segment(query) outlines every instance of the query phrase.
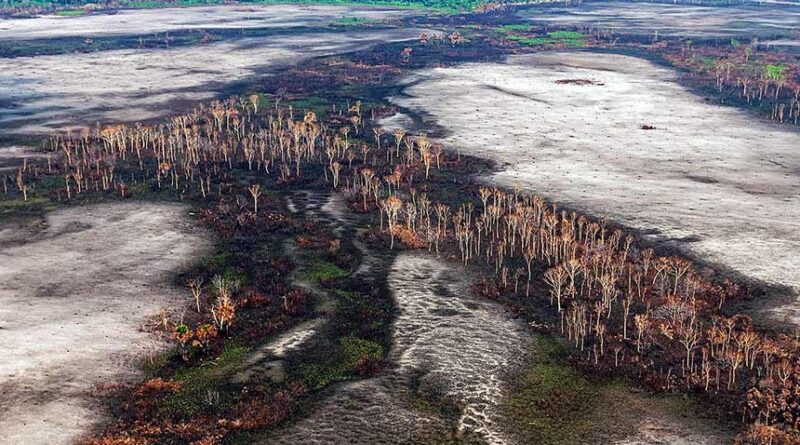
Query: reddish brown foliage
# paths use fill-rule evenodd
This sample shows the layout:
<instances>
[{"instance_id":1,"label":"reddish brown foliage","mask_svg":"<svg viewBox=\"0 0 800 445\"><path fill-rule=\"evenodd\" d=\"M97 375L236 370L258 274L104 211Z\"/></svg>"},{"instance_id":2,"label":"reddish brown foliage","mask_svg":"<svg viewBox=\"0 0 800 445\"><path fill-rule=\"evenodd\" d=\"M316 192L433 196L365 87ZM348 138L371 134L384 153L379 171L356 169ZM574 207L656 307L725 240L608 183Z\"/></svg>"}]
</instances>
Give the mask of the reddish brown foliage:
<instances>
[{"instance_id":1,"label":"reddish brown foliage","mask_svg":"<svg viewBox=\"0 0 800 445\"><path fill-rule=\"evenodd\" d=\"M419 235L406 228L400 227L396 227L395 235L402 244L411 249L423 249L426 247L426 243L423 241Z\"/></svg>"}]
</instances>

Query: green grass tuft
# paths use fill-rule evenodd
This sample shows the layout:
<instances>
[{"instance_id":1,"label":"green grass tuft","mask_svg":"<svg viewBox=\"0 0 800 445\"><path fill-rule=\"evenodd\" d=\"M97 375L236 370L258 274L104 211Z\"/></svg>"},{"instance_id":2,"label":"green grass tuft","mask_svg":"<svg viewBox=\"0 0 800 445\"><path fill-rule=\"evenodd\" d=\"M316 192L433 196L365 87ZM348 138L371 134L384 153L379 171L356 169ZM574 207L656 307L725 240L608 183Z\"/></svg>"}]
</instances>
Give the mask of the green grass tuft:
<instances>
[{"instance_id":1,"label":"green grass tuft","mask_svg":"<svg viewBox=\"0 0 800 445\"><path fill-rule=\"evenodd\" d=\"M530 25L516 24L509 25L503 25L496 28L497 32L506 33L513 31L519 31L526 32L530 31L532 27Z\"/></svg>"},{"instance_id":2,"label":"green grass tuft","mask_svg":"<svg viewBox=\"0 0 800 445\"><path fill-rule=\"evenodd\" d=\"M332 263L325 261L319 261L315 263L307 270L302 274L303 278L309 281L315 281L320 282L347 277L348 272Z\"/></svg>"}]
</instances>

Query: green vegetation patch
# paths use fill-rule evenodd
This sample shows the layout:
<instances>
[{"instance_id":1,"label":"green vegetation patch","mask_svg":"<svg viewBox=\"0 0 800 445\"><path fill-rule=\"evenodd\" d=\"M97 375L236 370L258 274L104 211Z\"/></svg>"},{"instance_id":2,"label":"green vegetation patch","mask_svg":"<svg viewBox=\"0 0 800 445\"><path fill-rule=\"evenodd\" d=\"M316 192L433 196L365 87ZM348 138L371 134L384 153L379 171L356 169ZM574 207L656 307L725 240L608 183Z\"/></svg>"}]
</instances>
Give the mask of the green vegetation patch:
<instances>
[{"instance_id":1,"label":"green vegetation patch","mask_svg":"<svg viewBox=\"0 0 800 445\"><path fill-rule=\"evenodd\" d=\"M315 281L320 282L347 277L348 272L334 264L326 261L318 261L311 266L308 270L304 271L303 278L309 281Z\"/></svg>"},{"instance_id":2,"label":"green vegetation patch","mask_svg":"<svg viewBox=\"0 0 800 445\"><path fill-rule=\"evenodd\" d=\"M250 348L231 344L227 346L216 359L202 363L200 366L182 369L175 374L175 379L182 384L181 389L166 400L165 407L169 412L186 416L194 415L205 407L216 409L224 408L236 400L236 394L226 392L224 382L241 364L249 352Z\"/></svg>"},{"instance_id":3,"label":"green vegetation patch","mask_svg":"<svg viewBox=\"0 0 800 445\"><path fill-rule=\"evenodd\" d=\"M566 31L557 31L553 32L549 32L546 37L534 37L516 34L507 34L504 39L524 45L533 46L547 45L552 46L564 46L570 48L578 48L586 46L586 37L582 34L578 32Z\"/></svg>"},{"instance_id":4,"label":"green vegetation patch","mask_svg":"<svg viewBox=\"0 0 800 445\"><path fill-rule=\"evenodd\" d=\"M138 1L134 0L120 3L126 8L143 9L152 9L170 7L185 7L209 5L216 5L225 3L221 0L185 0L169 1L147 0Z\"/></svg>"},{"instance_id":5,"label":"green vegetation patch","mask_svg":"<svg viewBox=\"0 0 800 445\"><path fill-rule=\"evenodd\" d=\"M531 46L538 45L544 45L552 42L548 41L550 40L540 37L532 37L517 35L509 35L504 38L510 41L516 42L520 44Z\"/></svg>"},{"instance_id":6,"label":"green vegetation patch","mask_svg":"<svg viewBox=\"0 0 800 445\"><path fill-rule=\"evenodd\" d=\"M787 69L786 65L780 64L775 65L771 63L770 65L766 65L765 69L767 78L774 81L779 81L786 80L786 75Z\"/></svg>"},{"instance_id":7,"label":"green vegetation patch","mask_svg":"<svg viewBox=\"0 0 800 445\"><path fill-rule=\"evenodd\" d=\"M55 204L48 199L43 197L29 197L27 201L23 199L16 199L0 200L0 215L41 215L55 208Z\"/></svg>"},{"instance_id":8,"label":"green vegetation patch","mask_svg":"<svg viewBox=\"0 0 800 445\"><path fill-rule=\"evenodd\" d=\"M557 31L548 33L548 36L553 39L572 40L582 40L586 38L582 33L578 32L566 31Z\"/></svg>"},{"instance_id":9,"label":"green vegetation patch","mask_svg":"<svg viewBox=\"0 0 800 445\"><path fill-rule=\"evenodd\" d=\"M342 17L331 24L334 26L340 26L344 27L355 26L363 26L370 25L383 24L385 21L378 19L373 19L358 17Z\"/></svg>"},{"instance_id":10,"label":"green vegetation patch","mask_svg":"<svg viewBox=\"0 0 800 445\"><path fill-rule=\"evenodd\" d=\"M519 24L511 24L509 25L503 25L496 28L497 31L501 33L508 33L514 31L529 32L533 28L529 25Z\"/></svg>"},{"instance_id":11,"label":"green vegetation patch","mask_svg":"<svg viewBox=\"0 0 800 445\"><path fill-rule=\"evenodd\" d=\"M385 302L377 301L368 295L336 289L335 293L338 298L337 305L336 331L340 333L353 334L370 338L379 338L388 327L390 316L390 309Z\"/></svg>"},{"instance_id":12,"label":"green vegetation patch","mask_svg":"<svg viewBox=\"0 0 800 445\"><path fill-rule=\"evenodd\" d=\"M571 445L584 438L591 437L590 443L612 443L636 433L643 417L686 419L716 418L713 413L704 412L705 407L688 397L667 395L651 395L638 390L624 379L603 380L591 378L568 361L570 347L564 339L535 334L530 350L529 361L510 386L504 405L504 413L516 433L520 443L534 443L538 445Z\"/></svg>"},{"instance_id":13,"label":"green vegetation patch","mask_svg":"<svg viewBox=\"0 0 800 445\"><path fill-rule=\"evenodd\" d=\"M303 366L300 372L303 378L312 389L320 389L336 382L350 380L362 375L369 364L380 361L384 354L384 347L372 340L351 336L341 338L331 353L330 358L323 362Z\"/></svg>"},{"instance_id":14,"label":"green vegetation patch","mask_svg":"<svg viewBox=\"0 0 800 445\"><path fill-rule=\"evenodd\" d=\"M580 371L563 362L561 358L565 354L564 346L552 337L536 336L530 350L531 359L510 392L506 406L510 420L523 434L522 443L551 444L565 444L591 433L592 423L590 419L601 398L601 394L596 385L586 379Z\"/></svg>"},{"instance_id":15,"label":"green vegetation patch","mask_svg":"<svg viewBox=\"0 0 800 445\"><path fill-rule=\"evenodd\" d=\"M64 17L73 17L85 15L87 13L85 10L81 9L71 9L67 10L62 10L57 12L56 15Z\"/></svg>"}]
</instances>

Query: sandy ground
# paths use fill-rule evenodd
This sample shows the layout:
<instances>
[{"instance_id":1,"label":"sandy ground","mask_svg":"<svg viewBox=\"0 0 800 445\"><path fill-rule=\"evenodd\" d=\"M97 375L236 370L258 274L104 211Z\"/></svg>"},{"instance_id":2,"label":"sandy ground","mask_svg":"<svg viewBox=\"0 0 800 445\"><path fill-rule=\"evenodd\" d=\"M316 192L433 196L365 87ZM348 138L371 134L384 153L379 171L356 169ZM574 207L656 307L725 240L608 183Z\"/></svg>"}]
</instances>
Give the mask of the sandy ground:
<instances>
[{"instance_id":1,"label":"sandy ground","mask_svg":"<svg viewBox=\"0 0 800 445\"><path fill-rule=\"evenodd\" d=\"M800 289L800 148L800 133L764 123L738 110L711 104L676 84L674 72L638 58L587 53L550 53L510 58L506 64L469 64L456 68L426 70L407 80L417 82L404 91L408 95L392 99L399 105L425 113L449 133L442 141L450 148L497 160L501 171L485 180L511 187L516 186L651 233L654 240L670 240L700 256L756 279ZM800 304L795 303L768 314L780 320L800 323ZM556 84L559 79L592 79L596 85ZM639 129L643 123L657 126L651 131Z\"/></svg>"},{"instance_id":2,"label":"sandy ground","mask_svg":"<svg viewBox=\"0 0 800 445\"><path fill-rule=\"evenodd\" d=\"M202 7L137 10L124 10L112 15L101 13L77 17L61 17L53 15L40 16L33 19L0 19L0 39L33 39L67 37L91 37L115 35L143 35L173 31L199 29L205 30L224 29L279 28L325 25L341 18L357 18L373 20L386 19L410 14L409 10L390 8L323 5L219 5Z\"/></svg>"},{"instance_id":3,"label":"sandy ground","mask_svg":"<svg viewBox=\"0 0 800 445\"><path fill-rule=\"evenodd\" d=\"M767 37L791 35L791 31L800 28L800 6L770 5L738 5L734 7L718 7L630 2L593 2L575 6L567 6L556 4L522 9L518 14L522 18L530 19L533 23L563 26L581 26L613 30L621 34L653 35L656 30L660 36L672 36L694 38L733 37L748 38L752 36Z\"/></svg>"},{"instance_id":4,"label":"sandy ground","mask_svg":"<svg viewBox=\"0 0 800 445\"><path fill-rule=\"evenodd\" d=\"M251 38L195 46L156 50L120 50L92 53L3 59L3 69L0 75L0 105L0 130L13 134L49 134L53 130L105 122L131 122L157 118L185 111L192 104L221 95L230 84L267 75L273 69L292 64L314 57L364 49L379 42L416 39L421 31L416 29L391 29L358 32L289 34L281 37Z\"/></svg>"},{"instance_id":5,"label":"sandy ground","mask_svg":"<svg viewBox=\"0 0 800 445\"><path fill-rule=\"evenodd\" d=\"M0 445L52 445L69 444L76 437L105 420L106 416L94 393L98 385L123 381L138 376L136 362L164 347L155 337L140 330L147 318L167 307L178 309L189 303L186 292L171 285L175 272L185 267L209 246L207 238L187 221L184 206L130 203L62 209L48 215L45 228L41 232L28 234L6 228L0 231L0 341L4 357L0 364Z\"/></svg>"},{"instance_id":6,"label":"sandy ground","mask_svg":"<svg viewBox=\"0 0 800 445\"><path fill-rule=\"evenodd\" d=\"M613 442L614 445L715 445L730 444L733 438L730 431L717 429L712 425L701 424L695 419L684 419L683 423L660 413L656 414L662 414L661 418L643 417L639 423L638 432L630 437Z\"/></svg>"}]
</instances>

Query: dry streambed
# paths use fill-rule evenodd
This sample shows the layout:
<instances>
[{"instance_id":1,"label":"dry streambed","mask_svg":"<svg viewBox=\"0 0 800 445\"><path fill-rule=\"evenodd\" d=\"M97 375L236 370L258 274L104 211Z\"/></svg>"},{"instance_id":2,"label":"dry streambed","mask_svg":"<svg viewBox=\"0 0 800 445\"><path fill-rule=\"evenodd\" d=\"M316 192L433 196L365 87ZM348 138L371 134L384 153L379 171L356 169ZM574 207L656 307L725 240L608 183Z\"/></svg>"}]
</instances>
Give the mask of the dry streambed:
<instances>
[{"instance_id":1,"label":"dry streambed","mask_svg":"<svg viewBox=\"0 0 800 445\"><path fill-rule=\"evenodd\" d=\"M175 274L208 248L208 238L186 219L187 207L175 205L128 203L116 203L58 210L48 215L43 229L32 232L8 229L0 230L0 319L0 342L3 346L3 359L0 363L0 445L65 445L105 420L106 416L95 395L96 387L138 377L137 362L165 347L157 338L141 330L147 320L164 308L180 309L188 303L186 293L171 284Z\"/></svg>"},{"instance_id":2,"label":"dry streambed","mask_svg":"<svg viewBox=\"0 0 800 445\"><path fill-rule=\"evenodd\" d=\"M502 395L502 376L516 367L524 358L528 338L523 326L507 317L491 303L479 301L470 297L460 271L430 256L410 253L400 255L391 267L388 280L399 311L393 327L393 344L388 357L391 367L377 378L340 385L305 418L278 432L264 443L277 444L307 443L311 444L350 443L377 444L402 444L431 443L452 429L477 436L491 444L509 443L498 423L498 405ZM455 420L447 419L438 413L419 410L419 403L434 394L440 401L463 407L463 411Z\"/></svg>"},{"instance_id":3,"label":"dry streambed","mask_svg":"<svg viewBox=\"0 0 800 445\"><path fill-rule=\"evenodd\" d=\"M398 310L391 330L392 345L387 358L389 368L376 378L337 385L330 390L330 394L312 409L308 416L270 435L265 444L342 444L346 443L393 444L438 443L452 433L475 436L491 444L510 444L500 423L499 405L503 395L503 379L521 365L525 358L529 337L524 324L507 316L496 303L478 300L470 294L461 269L428 255L404 252L391 262L388 271L388 285ZM345 230L357 228L359 221L348 210L342 197L336 194L326 197L313 192L300 192L288 198L288 207L292 212L312 215L330 226L335 233L345 235ZM355 239L354 244L361 252L362 263L351 278L371 282L383 274L385 259ZM287 343L300 344L310 342L309 335L320 335L312 331L325 322L318 319L273 342L275 345ZM430 408L421 409L427 406L452 406L454 418ZM299 281L309 292L317 294L324 291L311 283Z\"/></svg>"},{"instance_id":4,"label":"dry streambed","mask_svg":"<svg viewBox=\"0 0 800 445\"><path fill-rule=\"evenodd\" d=\"M800 289L800 230L800 150L800 133L764 123L737 109L712 104L678 85L675 72L642 59L626 56L580 52L576 53L552 53L512 57L505 64L487 63L422 71L410 79L404 95L392 101L411 110L424 113L447 132L443 140L447 147L498 161L501 170L485 178L487 182L524 189L639 229L653 240L677 245L704 258L756 279L788 287L785 297ZM768 316L800 324L800 304L794 303L770 310ZM644 124L657 127L654 131L641 129ZM579 79L591 82L562 82Z\"/></svg>"},{"instance_id":5,"label":"dry streambed","mask_svg":"<svg viewBox=\"0 0 800 445\"><path fill-rule=\"evenodd\" d=\"M505 406L510 386L525 362L532 337L523 323L508 316L498 303L472 297L461 268L427 254L406 251L398 255L390 267L388 281L398 311L392 330L392 346L387 358L389 365L377 378L335 385L304 417L273 433L259 443L273 445L302 443L311 444L441 444L457 438L466 439L463 443L522 444L519 433L506 417ZM597 425L603 435L568 437L569 443L612 443L638 445L666 443L715 445L729 443L731 436L730 431L700 420L684 419L671 412L663 402L623 387L616 393L606 395L609 403L600 405L587 418L571 419L577 423L587 422Z\"/></svg>"}]
</instances>

